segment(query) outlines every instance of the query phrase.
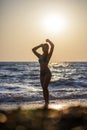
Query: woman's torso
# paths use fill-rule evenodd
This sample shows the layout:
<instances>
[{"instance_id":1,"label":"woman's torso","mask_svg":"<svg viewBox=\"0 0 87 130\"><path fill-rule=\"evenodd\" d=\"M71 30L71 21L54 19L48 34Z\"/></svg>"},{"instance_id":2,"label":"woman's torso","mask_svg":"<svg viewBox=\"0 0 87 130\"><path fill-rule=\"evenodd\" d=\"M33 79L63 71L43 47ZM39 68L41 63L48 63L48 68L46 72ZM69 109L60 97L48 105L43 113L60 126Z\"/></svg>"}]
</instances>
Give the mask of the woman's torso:
<instances>
[{"instance_id":1,"label":"woman's torso","mask_svg":"<svg viewBox=\"0 0 87 130\"><path fill-rule=\"evenodd\" d=\"M47 58L44 58L42 55L39 59L40 66L40 70L41 72L44 71L45 72L50 71L48 66L49 60L48 56Z\"/></svg>"}]
</instances>

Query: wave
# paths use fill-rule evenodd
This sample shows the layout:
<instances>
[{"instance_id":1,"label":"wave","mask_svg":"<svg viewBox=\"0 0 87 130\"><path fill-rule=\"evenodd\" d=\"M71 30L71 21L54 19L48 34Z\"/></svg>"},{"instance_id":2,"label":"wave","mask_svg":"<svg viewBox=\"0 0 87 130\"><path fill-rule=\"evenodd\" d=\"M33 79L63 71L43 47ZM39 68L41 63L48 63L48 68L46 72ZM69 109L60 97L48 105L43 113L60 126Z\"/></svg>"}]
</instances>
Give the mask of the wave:
<instances>
[{"instance_id":1,"label":"wave","mask_svg":"<svg viewBox=\"0 0 87 130\"><path fill-rule=\"evenodd\" d=\"M67 80L63 79L60 79L56 81L52 81L51 84L50 82L51 86L63 86L63 85L67 87L75 87L73 88L78 87L86 87L87 89L87 82L81 81L77 81L73 79L67 79L69 80L65 79Z\"/></svg>"},{"instance_id":2,"label":"wave","mask_svg":"<svg viewBox=\"0 0 87 130\"><path fill-rule=\"evenodd\" d=\"M0 63L0 102L22 102L29 101L43 100L43 95L42 88L40 84L40 71L39 64L36 62L19 62L21 63L15 62L7 63ZM52 73L52 78L49 86L50 98L50 99L54 100L54 99L58 100L56 99L83 99L87 100L87 63L77 62L73 62L67 63L69 62L65 62L63 63L59 63L53 64L53 63L49 65L50 69Z\"/></svg>"}]
</instances>

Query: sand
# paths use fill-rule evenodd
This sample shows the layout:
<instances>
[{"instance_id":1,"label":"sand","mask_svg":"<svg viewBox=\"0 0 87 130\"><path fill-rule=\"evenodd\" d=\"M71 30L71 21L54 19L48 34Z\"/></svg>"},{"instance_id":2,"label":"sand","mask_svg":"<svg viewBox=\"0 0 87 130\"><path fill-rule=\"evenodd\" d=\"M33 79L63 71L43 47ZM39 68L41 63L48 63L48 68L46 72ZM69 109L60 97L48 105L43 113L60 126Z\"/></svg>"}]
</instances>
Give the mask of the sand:
<instances>
[{"instance_id":1,"label":"sand","mask_svg":"<svg viewBox=\"0 0 87 130\"><path fill-rule=\"evenodd\" d=\"M59 104L55 103L51 103L48 108L49 109L44 109L43 106L44 105L40 103L38 104L33 104L35 103L28 105L30 104L23 104L19 106L12 106L5 109L4 107L0 107L0 130L87 130L87 106L86 104L82 105L75 102L76 103L71 104L61 103Z\"/></svg>"}]
</instances>

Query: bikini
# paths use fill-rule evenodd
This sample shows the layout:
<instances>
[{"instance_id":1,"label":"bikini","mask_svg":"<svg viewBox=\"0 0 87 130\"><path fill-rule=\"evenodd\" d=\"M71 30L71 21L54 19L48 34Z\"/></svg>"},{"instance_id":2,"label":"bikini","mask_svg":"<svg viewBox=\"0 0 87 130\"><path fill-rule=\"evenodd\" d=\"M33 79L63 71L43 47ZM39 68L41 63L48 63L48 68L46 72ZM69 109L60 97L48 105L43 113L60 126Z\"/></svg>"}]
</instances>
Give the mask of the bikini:
<instances>
[{"instance_id":1,"label":"bikini","mask_svg":"<svg viewBox=\"0 0 87 130\"><path fill-rule=\"evenodd\" d=\"M50 62L49 61L49 60L42 57L39 58L39 63L45 62L46 63Z\"/></svg>"},{"instance_id":2,"label":"bikini","mask_svg":"<svg viewBox=\"0 0 87 130\"><path fill-rule=\"evenodd\" d=\"M44 71L40 71L40 75L43 76L47 75L48 74L52 75L51 74L51 73L49 69L48 67L47 71L45 68ZM44 62L48 64L49 60L47 57L46 59L42 57L39 58L39 63L44 63Z\"/></svg>"}]
</instances>

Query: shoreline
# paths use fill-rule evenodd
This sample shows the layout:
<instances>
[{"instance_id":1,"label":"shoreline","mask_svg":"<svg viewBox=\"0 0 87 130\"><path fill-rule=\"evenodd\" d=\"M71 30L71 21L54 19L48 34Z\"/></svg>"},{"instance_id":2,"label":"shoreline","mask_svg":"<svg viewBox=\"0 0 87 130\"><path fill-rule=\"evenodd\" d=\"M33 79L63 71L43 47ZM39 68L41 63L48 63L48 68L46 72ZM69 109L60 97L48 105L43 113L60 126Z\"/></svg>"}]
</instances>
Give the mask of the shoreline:
<instances>
[{"instance_id":1,"label":"shoreline","mask_svg":"<svg viewBox=\"0 0 87 130\"><path fill-rule=\"evenodd\" d=\"M22 109L27 109L25 110L30 109L36 109L40 108L44 106L44 101L35 101L31 102L24 102L18 103L20 102L16 103L12 102L2 103L0 105L0 109L5 110L16 109L20 107ZM57 109L55 110L60 109L62 109L64 107L69 107L82 105L80 106L86 106L87 108L87 102L75 100L51 100L49 104L48 108Z\"/></svg>"}]
</instances>

